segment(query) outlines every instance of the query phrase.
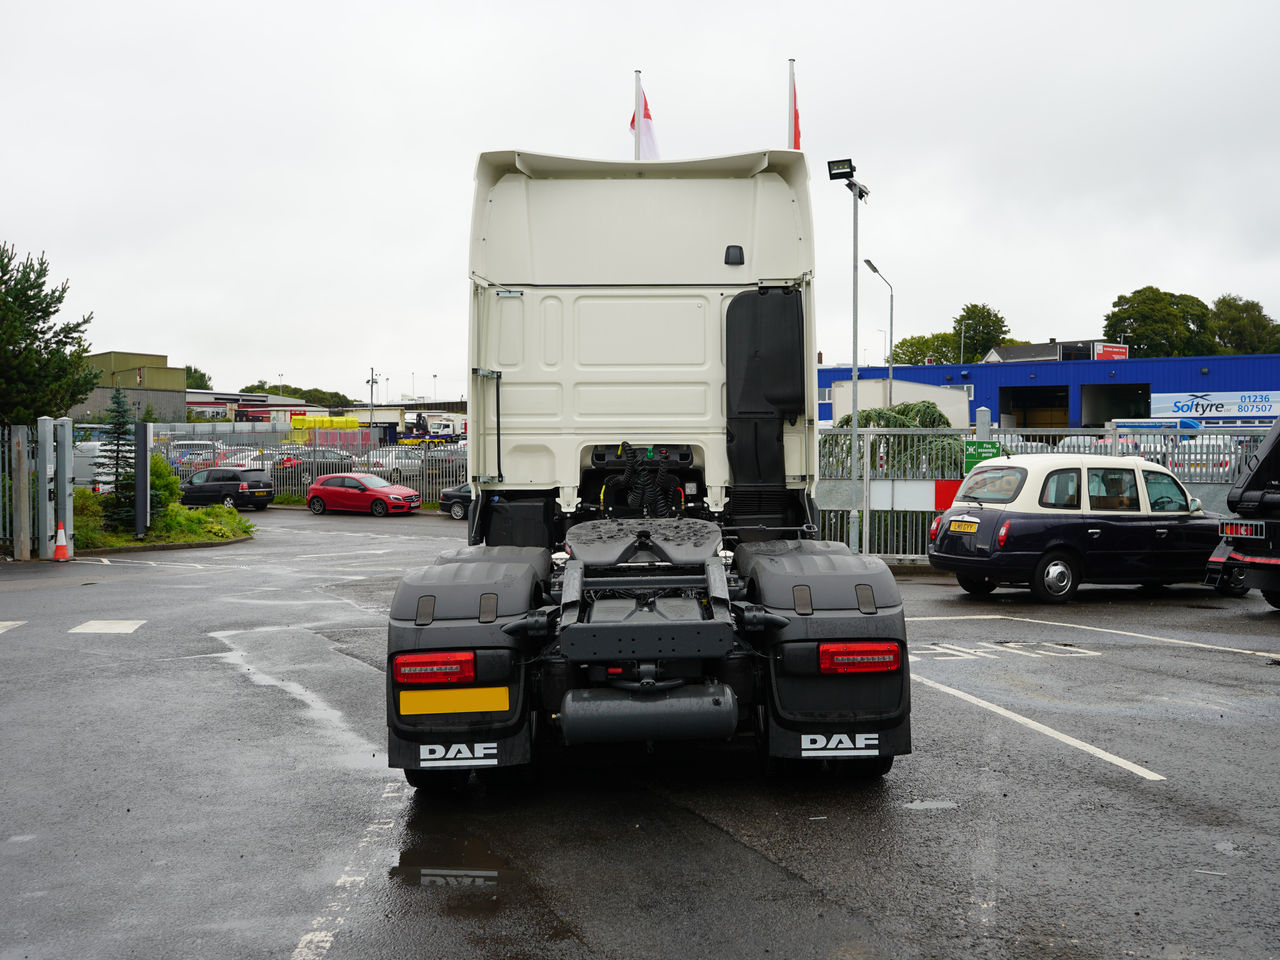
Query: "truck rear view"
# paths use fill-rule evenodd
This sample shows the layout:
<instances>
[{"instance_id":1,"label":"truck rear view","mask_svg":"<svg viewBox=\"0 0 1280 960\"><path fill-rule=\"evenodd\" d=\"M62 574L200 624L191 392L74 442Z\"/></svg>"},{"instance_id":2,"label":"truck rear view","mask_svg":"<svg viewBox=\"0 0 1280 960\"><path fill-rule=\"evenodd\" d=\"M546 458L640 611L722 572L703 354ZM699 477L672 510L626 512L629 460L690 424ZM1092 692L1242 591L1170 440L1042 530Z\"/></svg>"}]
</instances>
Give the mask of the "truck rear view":
<instances>
[{"instance_id":1,"label":"truck rear view","mask_svg":"<svg viewBox=\"0 0 1280 960\"><path fill-rule=\"evenodd\" d=\"M801 153L776 151L676 163L609 163L512 152L483 154L478 161L471 241L470 365L468 472L473 491L466 546L406 575L393 600L388 637L387 701L391 763L420 788L453 782L473 771L530 764L539 746L754 738L765 758L825 764L877 776L910 749L908 656L900 594L884 563L817 537L813 257L807 169Z\"/></svg>"},{"instance_id":2,"label":"truck rear view","mask_svg":"<svg viewBox=\"0 0 1280 960\"><path fill-rule=\"evenodd\" d=\"M1219 523L1223 540L1211 556L1206 571L1205 583L1216 586L1227 585L1241 592L1257 587L1271 607L1280 608L1280 418L1263 439L1257 450L1246 458L1240 474L1227 495L1227 505L1237 516Z\"/></svg>"}]
</instances>

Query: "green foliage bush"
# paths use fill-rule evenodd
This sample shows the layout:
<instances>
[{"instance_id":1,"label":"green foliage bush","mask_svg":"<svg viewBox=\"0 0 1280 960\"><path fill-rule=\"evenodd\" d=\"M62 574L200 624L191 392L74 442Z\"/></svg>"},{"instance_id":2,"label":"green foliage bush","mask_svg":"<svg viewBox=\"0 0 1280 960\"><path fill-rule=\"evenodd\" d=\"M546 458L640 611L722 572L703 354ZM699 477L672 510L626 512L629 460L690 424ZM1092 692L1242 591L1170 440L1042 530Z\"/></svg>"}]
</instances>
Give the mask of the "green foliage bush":
<instances>
[{"instance_id":1,"label":"green foliage bush","mask_svg":"<svg viewBox=\"0 0 1280 960\"><path fill-rule=\"evenodd\" d=\"M81 551L140 544L144 545L225 541L254 534L255 526L234 509L220 505L198 508L190 508L177 503L177 479L173 478L173 498L158 515L153 509L152 523L145 537L140 541L129 532L108 530L105 520L109 502L108 497L86 488L75 488L73 498L75 548ZM152 457L153 483L157 472L157 458L172 477L172 472L162 458Z\"/></svg>"},{"instance_id":2,"label":"green foliage bush","mask_svg":"<svg viewBox=\"0 0 1280 960\"><path fill-rule=\"evenodd\" d=\"M76 487L73 491L74 545L77 550L92 550L106 545L109 539L104 530L104 497L88 488Z\"/></svg>"}]
</instances>

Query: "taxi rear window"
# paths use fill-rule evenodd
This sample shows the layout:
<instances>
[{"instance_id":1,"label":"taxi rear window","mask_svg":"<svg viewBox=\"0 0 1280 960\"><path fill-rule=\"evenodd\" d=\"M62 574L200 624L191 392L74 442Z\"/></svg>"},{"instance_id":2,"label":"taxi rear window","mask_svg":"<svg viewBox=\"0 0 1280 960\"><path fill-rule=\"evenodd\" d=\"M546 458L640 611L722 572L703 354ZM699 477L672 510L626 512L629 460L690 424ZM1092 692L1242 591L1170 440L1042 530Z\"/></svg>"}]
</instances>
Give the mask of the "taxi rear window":
<instances>
[{"instance_id":1,"label":"taxi rear window","mask_svg":"<svg viewBox=\"0 0 1280 960\"><path fill-rule=\"evenodd\" d=\"M977 468L966 478L956 496L956 500L990 503L1007 503L1013 501L1019 493L1028 473L1023 467L1001 466L999 467Z\"/></svg>"}]
</instances>

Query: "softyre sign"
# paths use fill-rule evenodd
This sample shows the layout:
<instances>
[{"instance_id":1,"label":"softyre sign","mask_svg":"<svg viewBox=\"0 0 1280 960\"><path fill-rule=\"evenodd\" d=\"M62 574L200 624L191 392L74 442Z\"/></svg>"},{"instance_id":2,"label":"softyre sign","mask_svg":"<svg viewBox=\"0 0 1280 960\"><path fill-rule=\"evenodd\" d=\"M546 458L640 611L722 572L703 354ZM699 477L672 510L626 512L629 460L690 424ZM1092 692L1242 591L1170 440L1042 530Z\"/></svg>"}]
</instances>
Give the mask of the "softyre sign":
<instances>
[{"instance_id":1,"label":"softyre sign","mask_svg":"<svg viewBox=\"0 0 1280 960\"><path fill-rule=\"evenodd\" d=\"M1170 394L1152 393L1151 398L1151 417L1227 418L1246 417L1275 417L1280 411L1280 390L1267 390L1255 392L1221 392Z\"/></svg>"}]
</instances>

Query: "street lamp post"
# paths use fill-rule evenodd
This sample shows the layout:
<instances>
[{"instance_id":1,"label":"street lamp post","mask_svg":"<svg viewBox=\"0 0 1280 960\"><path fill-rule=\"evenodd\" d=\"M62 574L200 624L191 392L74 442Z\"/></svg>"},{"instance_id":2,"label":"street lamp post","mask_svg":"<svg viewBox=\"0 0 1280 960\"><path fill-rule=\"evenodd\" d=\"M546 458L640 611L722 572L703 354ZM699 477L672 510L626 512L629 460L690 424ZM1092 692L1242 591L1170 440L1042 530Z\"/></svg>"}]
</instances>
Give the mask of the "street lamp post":
<instances>
[{"instance_id":1,"label":"street lamp post","mask_svg":"<svg viewBox=\"0 0 1280 960\"><path fill-rule=\"evenodd\" d=\"M369 440L371 446L373 439L374 396L374 388L379 381L374 372L374 368L370 367L370 378L366 381L369 385L370 389L368 426L369 430Z\"/></svg>"},{"instance_id":2,"label":"street lamp post","mask_svg":"<svg viewBox=\"0 0 1280 960\"><path fill-rule=\"evenodd\" d=\"M862 539L859 533L859 509L862 499L858 437L858 381L857 358L858 330L858 203L869 196L869 190L854 178L856 168L849 159L827 162L830 180L844 180L853 198L852 221L852 303L851 307L852 329L851 374L852 431L850 436L851 506L849 525L849 547L854 553L861 552Z\"/></svg>"},{"instance_id":3,"label":"street lamp post","mask_svg":"<svg viewBox=\"0 0 1280 960\"><path fill-rule=\"evenodd\" d=\"M869 259L865 259L864 262L870 270L882 279L889 288L890 295L889 314L889 347L887 359L888 365L888 406L893 407L893 363L892 359L893 341L893 307L894 297L892 285Z\"/></svg>"},{"instance_id":4,"label":"street lamp post","mask_svg":"<svg viewBox=\"0 0 1280 960\"><path fill-rule=\"evenodd\" d=\"M432 377L433 381L433 403L437 402L437 379L438 375L433 373Z\"/></svg>"}]
</instances>

